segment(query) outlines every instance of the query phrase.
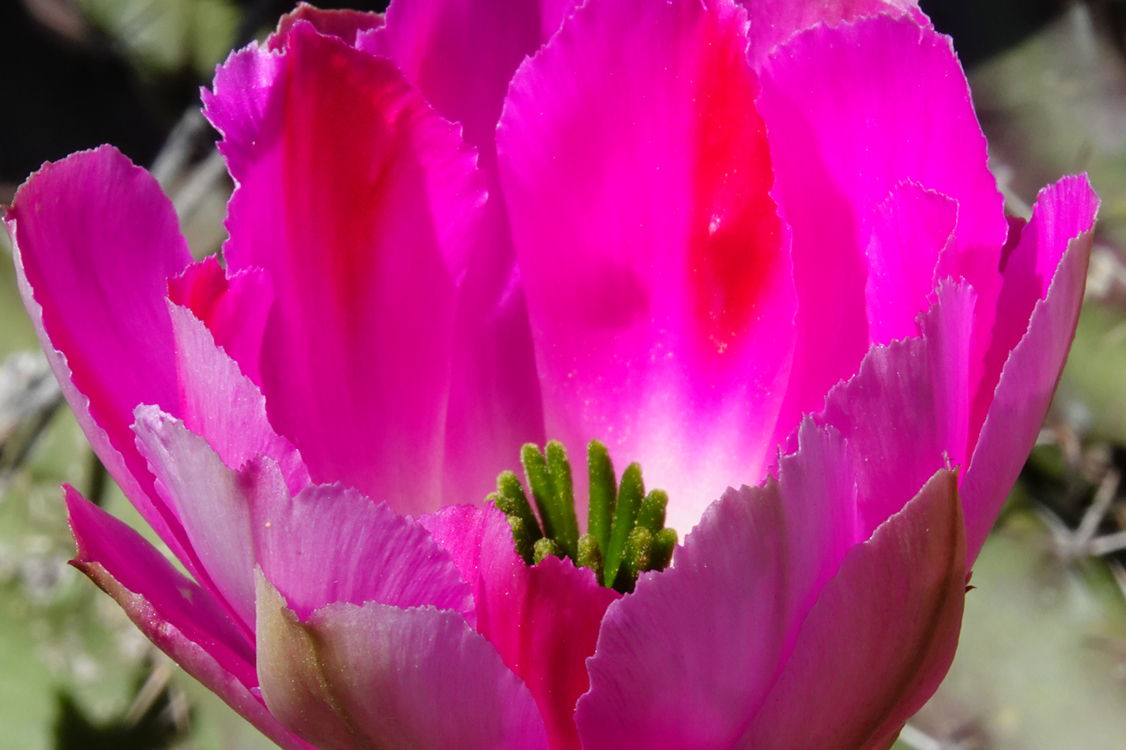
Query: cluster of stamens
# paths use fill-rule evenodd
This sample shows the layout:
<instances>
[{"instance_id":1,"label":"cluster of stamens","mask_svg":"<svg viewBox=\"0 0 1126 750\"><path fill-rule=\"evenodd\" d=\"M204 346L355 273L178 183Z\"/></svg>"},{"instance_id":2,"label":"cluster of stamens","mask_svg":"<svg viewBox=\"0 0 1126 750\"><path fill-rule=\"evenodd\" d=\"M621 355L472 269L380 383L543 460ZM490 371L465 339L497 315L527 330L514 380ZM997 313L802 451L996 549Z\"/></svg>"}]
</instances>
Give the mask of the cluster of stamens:
<instances>
[{"instance_id":1,"label":"cluster of stamens","mask_svg":"<svg viewBox=\"0 0 1126 750\"><path fill-rule=\"evenodd\" d=\"M543 453L535 444L525 444L520 453L525 475L539 515L538 521L517 475L508 470L498 476L498 491L486 498L507 516L518 554L530 565L537 564L549 556L566 557L579 566L591 569L601 585L626 593L632 591L640 572L651 570L662 570L670 564L677 539L675 530L664 527L668 495L662 490L653 490L646 494L639 464L633 462L624 472L619 485L606 446L595 439L588 446L589 489L588 533L579 536L571 468L564 447L557 441L549 441Z\"/></svg>"}]
</instances>

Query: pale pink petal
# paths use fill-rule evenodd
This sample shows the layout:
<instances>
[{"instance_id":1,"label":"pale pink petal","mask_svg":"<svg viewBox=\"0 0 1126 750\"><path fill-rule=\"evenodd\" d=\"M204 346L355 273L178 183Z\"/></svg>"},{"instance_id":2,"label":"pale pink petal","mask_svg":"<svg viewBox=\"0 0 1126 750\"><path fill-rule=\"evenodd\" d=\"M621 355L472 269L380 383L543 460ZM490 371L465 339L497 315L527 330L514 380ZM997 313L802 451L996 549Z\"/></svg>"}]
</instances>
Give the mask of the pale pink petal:
<instances>
[{"instance_id":1,"label":"pale pink petal","mask_svg":"<svg viewBox=\"0 0 1126 750\"><path fill-rule=\"evenodd\" d=\"M263 333L274 297L272 282L266 272L257 268L248 268L228 278L213 255L187 268L182 275L168 280L168 295L171 302L189 308L197 318L205 323L215 341L257 387L261 386L259 363Z\"/></svg>"},{"instance_id":2,"label":"pale pink petal","mask_svg":"<svg viewBox=\"0 0 1126 750\"><path fill-rule=\"evenodd\" d=\"M362 37L361 48L394 59L408 80L444 118L462 124L465 140L478 149L490 196L478 241L473 247L455 323L451 390L447 423L443 493L447 503L482 503L500 471L512 467L524 442L545 443L540 391L523 289L516 268L506 209L496 171L495 129L507 87L518 65L553 34L575 3L501 0L398 0L389 6L386 27Z\"/></svg>"},{"instance_id":3,"label":"pale pink petal","mask_svg":"<svg viewBox=\"0 0 1126 750\"><path fill-rule=\"evenodd\" d=\"M848 462L848 441L833 428L815 429L813 418L806 418L798 430L798 452L781 460L778 481L785 519L786 552L783 561L786 567L787 600L785 649L787 654L797 636L797 627L812 606L822 586L836 573L845 554L857 543L868 537L861 523L856 465Z\"/></svg>"},{"instance_id":4,"label":"pale pink petal","mask_svg":"<svg viewBox=\"0 0 1126 750\"><path fill-rule=\"evenodd\" d=\"M782 439L796 427L802 413L821 410L825 393L839 381L852 375L867 351L869 338L864 294L867 275L864 253L871 241L879 209L895 186L906 180L958 202L955 242L957 271L977 292L970 392L981 379L1000 284L999 255L1008 233L1002 198L987 167L986 143L974 114L968 86L949 39L907 18L875 16L835 27L817 26L798 34L777 49L764 66L759 107L767 127L777 181L773 194L793 232L793 268L798 297L797 341L789 387L775 437Z\"/></svg>"},{"instance_id":5,"label":"pale pink petal","mask_svg":"<svg viewBox=\"0 0 1126 750\"><path fill-rule=\"evenodd\" d=\"M975 410L983 417L992 400L1004 366L1011 352L1028 331L1030 317L1036 304L1045 297L1070 240L1093 229L1098 206L1098 199L1085 176L1069 176L1041 190L1034 207L1032 219L1025 225L1015 226L1011 233L1008 251L1003 257L1003 285L998 302L998 313L991 346L986 355L986 374L975 396ZM975 444L981 425L978 420L969 445Z\"/></svg>"},{"instance_id":6,"label":"pale pink petal","mask_svg":"<svg viewBox=\"0 0 1126 750\"><path fill-rule=\"evenodd\" d=\"M260 455L268 456L279 465L291 494L299 492L310 480L300 455L289 441L274 432L267 417L265 401L258 388L227 353L217 347L211 330L189 310L169 302L167 306L172 321L176 348L176 367L180 400L180 413L187 428L204 439L230 469L241 469L246 462Z\"/></svg>"},{"instance_id":7,"label":"pale pink petal","mask_svg":"<svg viewBox=\"0 0 1126 750\"><path fill-rule=\"evenodd\" d=\"M931 309L920 318L921 336L871 348L854 377L832 389L826 399L825 409L816 419L840 430L846 440L858 475L860 536L866 540L889 517L899 511L937 470L965 465L968 418L970 355L976 295L967 284L940 283Z\"/></svg>"},{"instance_id":8,"label":"pale pink petal","mask_svg":"<svg viewBox=\"0 0 1126 750\"><path fill-rule=\"evenodd\" d=\"M929 307L936 281L952 275L957 269L939 268L941 258L949 263L955 250L953 246L958 207L955 201L905 181L894 187L886 200L877 207L873 219L872 237L865 251L868 268L868 275L865 292L870 344L883 344L917 335L916 318Z\"/></svg>"},{"instance_id":9,"label":"pale pink petal","mask_svg":"<svg viewBox=\"0 0 1126 750\"><path fill-rule=\"evenodd\" d=\"M462 580L450 557L417 521L395 514L386 503L377 503L362 496L357 491L333 485L308 487L290 501L263 509L257 532L262 570L285 596L291 609L304 619L314 610L335 602L361 605L371 601L401 608L430 606L455 612L473 625L475 621L474 603L470 586Z\"/></svg>"},{"instance_id":10,"label":"pale pink petal","mask_svg":"<svg viewBox=\"0 0 1126 750\"><path fill-rule=\"evenodd\" d=\"M460 142L456 128L435 115L390 62L350 48L337 38L319 35L308 22L297 21L285 38L285 48L274 53L253 46L233 56L217 73L214 92L204 96L208 116L225 137L221 147L238 186L230 204L228 224L231 236L223 251L231 270L263 267L273 279L276 298L266 329L260 363L271 424L298 447L315 482L341 481L406 513L439 507L454 309L484 197L483 180L474 168L474 153Z\"/></svg>"},{"instance_id":11,"label":"pale pink petal","mask_svg":"<svg viewBox=\"0 0 1126 750\"><path fill-rule=\"evenodd\" d=\"M741 4L747 8L750 22L748 56L754 68L759 69L776 46L788 40L793 34L820 23L833 26L865 16L879 14L910 17L922 24L927 24L928 20L918 7L917 0L740 0Z\"/></svg>"},{"instance_id":12,"label":"pale pink petal","mask_svg":"<svg viewBox=\"0 0 1126 750\"><path fill-rule=\"evenodd\" d=\"M135 427L139 447L149 461L162 496L180 513L187 533L206 570L206 582L249 631L255 620L254 568L259 565L302 616L329 603L339 601L361 604L371 600L402 607L431 605L454 610L472 619L472 596L450 559L418 524L352 491L338 486L309 486L292 499L277 463L266 457L255 458L237 471L228 468L204 439L187 430L182 423L152 407L139 407Z\"/></svg>"},{"instance_id":13,"label":"pale pink petal","mask_svg":"<svg viewBox=\"0 0 1126 750\"><path fill-rule=\"evenodd\" d=\"M253 573L256 556L254 508L282 502L288 492L284 479L275 463L250 462L238 471L228 468L204 439L188 431L180 421L153 406L139 406L134 427L138 447L156 478L156 487L161 496L179 515L187 535L202 565L196 579L227 608L232 619L244 628L248 638L252 638L255 614Z\"/></svg>"},{"instance_id":14,"label":"pale pink petal","mask_svg":"<svg viewBox=\"0 0 1126 750\"><path fill-rule=\"evenodd\" d=\"M764 487L732 490L708 509L700 523L674 555L674 566L660 573L642 574L634 593L609 606L594 657L588 661L592 688L579 702L576 717L584 750L667 747L728 747L739 738L758 709L796 639L799 628L822 586L835 574L845 554L857 541L855 482L844 442L835 430L822 430L808 420L802 427L799 453L783 460L779 482L769 478Z\"/></svg>"},{"instance_id":15,"label":"pale pink petal","mask_svg":"<svg viewBox=\"0 0 1126 750\"><path fill-rule=\"evenodd\" d=\"M670 492L669 524L683 530L693 527L706 506L730 484L759 481L789 363L794 304L784 227L768 194L773 178L763 124L755 110L756 78L745 61L745 13L729 2L592 0L578 9L544 48L516 72L497 134L502 181L528 302L544 399L547 434L577 453L594 437L606 442L621 467L636 459L644 468L647 481ZM578 496L585 497L583 476L577 476Z\"/></svg>"},{"instance_id":16,"label":"pale pink petal","mask_svg":"<svg viewBox=\"0 0 1126 750\"><path fill-rule=\"evenodd\" d=\"M61 388L96 453L145 520L193 572L197 568L176 515L161 502L129 429L135 405L142 402L155 403L174 411L178 403L172 329L165 304L166 280L182 271L192 261L171 204L152 177L108 145L43 167L20 188L6 216L20 291Z\"/></svg>"},{"instance_id":17,"label":"pale pink petal","mask_svg":"<svg viewBox=\"0 0 1126 750\"><path fill-rule=\"evenodd\" d=\"M258 664L263 696L272 713L299 736L320 747L338 750L368 750L372 748L416 748L420 750L539 750L548 748L543 725L527 687L503 664L495 649L456 613L425 607L405 610L374 602L361 607L341 602L316 611L304 624L286 606L285 599L258 573Z\"/></svg>"},{"instance_id":18,"label":"pale pink petal","mask_svg":"<svg viewBox=\"0 0 1126 750\"><path fill-rule=\"evenodd\" d=\"M65 487L71 529L78 545L78 554L72 564L87 575L121 605L135 625L151 640L189 673L218 695L274 742L287 749L306 750L308 746L287 731L251 692L257 685L254 644L235 626L212 596L180 573L155 549L132 529L80 496L72 487Z\"/></svg>"},{"instance_id":19,"label":"pale pink petal","mask_svg":"<svg viewBox=\"0 0 1126 750\"><path fill-rule=\"evenodd\" d=\"M420 520L441 546L450 552L464 580L473 587L478 631L498 650L506 666L520 677L529 688L543 718L552 750L577 750L580 746L574 718L576 700L590 688L585 659L594 653L600 626L607 607L621 595L599 585L590 570L576 567L569 561L550 557L531 568L515 553L512 534L504 515L494 509L461 506L443 509Z\"/></svg>"},{"instance_id":20,"label":"pale pink petal","mask_svg":"<svg viewBox=\"0 0 1126 750\"><path fill-rule=\"evenodd\" d=\"M1064 364L1075 331L1083 295L1097 201L1085 178L1068 178L1042 193L1034 211L1034 219L1022 232L1020 244L1010 255L1005 271L1006 290L1001 299L1013 298L1015 306L1029 301L1034 293L1043 297L1035 300L1025 335L1009 353L961 487L967 526L968 561L972 564L1032 448ZM1067 247L1053 272L1051 260L1059 257L1062 247ZM1045 294L1043 285L1050 279Z\"/></svg>"},{"instance_id":21,"label":"pale pink petal","mask_svg":"<svg viewBox=\"0 0 1126 750\"><path fill-rule=\"evenodd\" d=\"M965 534L955 472L940 471L905 508L877 530L872 539L853 548L842 562L839 573L825 586L803 626L796 647L760 711L736 748L750 750L809 748L884 750L891 745L905 721L931 696L948 669L957 646L964 601L966 565Z\"/></svg>"}]
</instances>

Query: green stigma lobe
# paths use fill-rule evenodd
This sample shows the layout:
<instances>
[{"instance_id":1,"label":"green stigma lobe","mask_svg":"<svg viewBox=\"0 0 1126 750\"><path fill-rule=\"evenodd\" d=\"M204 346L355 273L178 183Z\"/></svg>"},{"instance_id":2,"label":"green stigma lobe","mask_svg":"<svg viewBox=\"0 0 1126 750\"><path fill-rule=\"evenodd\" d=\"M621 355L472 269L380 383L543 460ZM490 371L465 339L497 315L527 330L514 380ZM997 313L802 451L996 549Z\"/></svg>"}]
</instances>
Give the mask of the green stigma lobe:
<instances>
[{"instance_id":1,"label":"green stigma lobe","mask_svg":"<svg viewBox=\"0 0 1126 750\"><path fill-rule=\"evenodd\" d=\"M617 501L617 485L613 465L605 445L598 441L591 441L588 448L589 490L588 531L602 550L608 549L612 523Z\"/></svg>"},{"instance_id":2,"label":"green stigma lobe","mask_svg":"<svg viewBox=\"0 0 1126 750\"><path fill-rule=\"evenodd\" d=\"M548 538L541 538L534 543L534 563L538 564L546 558L550 556L557 557L562 557L563 553L560 547L555 540Z\"/></svg>"},{"instance_id":3,"label":"green stigma lobe","mask_svg":"<svg viewBox=\"0 0 1126 750\"><path fill-rule=\"evenodd\" d=\"M616 509L608 547L605 556L605 578L612 586L615 582L629 536L635 524L644 492L644 485L639 464L634 463L626 468L620 484Z\"/></svg>"},{"instance_id":4,"label":"green stigma lobe","mask_svg":"<svg viewBox=\"0 0 1126 750\"><path fill-rule=\"evenodd\" d=\"M657 570L662 570L670 564L678 539L676 531L670 528L664 528L654 536L650 553L650 569Z\"/></svg>"},{"instance_id":5,"label":"green stigma lobe","mask_svg":"<svg viewBox=\"0 0 1126 750\"><path fill-rule=\"evenodd\" d=\"M637 516L637 526L646 528L655 534L664 527L666 510L668 499L667 493L663 490L655 489L646 495Z\"/></svg>"},{"instance_id":6,"label":"green stigma lobe","mask_svg":"<svg viewBox=\"0 0 1126 750\"><path fill-rule=\"evenodd\" d=\"M533 560L533 546L543 535L519 480L512 471L504 471L498 478L498 491L485 498L492 503L507 516L518 554L530 565Z\"/></svg>"},{"instance_id":7,"label":"green stigma lobe","mask_svg":"<svg viewBox=\"0 0 1126 750\"><path fill-rule=\"evenodd\" d=\"M599 545L595 537L591 534L587 534L580 537L578 545L578 557L576 561L579 566L591 569L594 573L597 580L601 583L603 572L603 561Z\"/></svg>"},{"instance_id":8,"label":"green stigma lobe","mask_svg":"<svg viewBox=\"0 0 1126 750\"><path fill-rule=\"evenodd\" d=\"M619 578L625 576L625 580L619 581L615 579L615 584L632 588L632 583L642 571L649 569L650 557L653 535L650 530L642 526L637 526L631 531L626 543L621 567L618 574Z\"/></svg>"},{"instance_id":9,"label":"green stigma lobe","mask_svg":"<svg viewBox=\"0 0 1126 750\"><path fill-rule=\"evenodd\" d=\"M507 516L517 553L530 565L538 564L548 556L568 558L580 567L590 568L600 584L625 593L632 591L641 572L664 569L670 564L677 541L676 531L664 527L668 495L662 490L654 490L646 494L640 466L635 463L626 468L619 483L615 481L614 468L605 444L592 440L587 451L590 486L588 533L580 537L576 514L572 471L563 444L551 440L542 453L535 444L526 444L521 451L521 461L535 507L534 511L518 478L508 470L498 476L497 491L486 498Z\"/></svg>"},{"instance_id":10,"label":"green stigma lobe","mask_svg":"<svg viewBox=\"0 0 1126 750\"><path fill-rule=\"evenodd\" d=\"M575 508L575 502L571 469L566 452L562 444L557 441L549 441L546 447L546 458L548 469L555 491L551 508L555 531L554 536L561 547L572 560L577 560L579 531Z\"/></svg>"}]
</instances>

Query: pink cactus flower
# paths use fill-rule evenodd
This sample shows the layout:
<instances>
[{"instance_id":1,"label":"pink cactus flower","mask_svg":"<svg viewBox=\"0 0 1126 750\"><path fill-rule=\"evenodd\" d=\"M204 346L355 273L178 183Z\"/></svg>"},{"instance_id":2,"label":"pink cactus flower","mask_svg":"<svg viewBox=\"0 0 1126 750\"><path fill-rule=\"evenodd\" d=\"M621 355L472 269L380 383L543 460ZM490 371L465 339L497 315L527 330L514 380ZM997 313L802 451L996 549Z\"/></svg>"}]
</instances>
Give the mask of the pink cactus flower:
<instances>
[{"instance_id":1,"label":"pink cactus flower","mask_svg":"<svg viewBox=\"0 0 1126 750\"><path fill-rule=\"evenodd\" d=\"M1006 218L963 73L950 44L909 0L589 0L585 1L394 0L386 16L299 9L264 43L233 53L203 98L235 184L222 260L192 262L171 205L152 178L109 146L46 165L21 188L7 216L22 295L67 398L101 460L191 578L129 528L66 488L79 568L119 602L150 639L283 748L564 749L886 748L943 678L957 646L967 575L1037 434L1076 326L1097 202L1085 178L1068 177L1041 192L1029 223ZM563 500L534 516L512 474L524 442L591 450L591 471L570 473L558 447L524 454L536 503Z\"/></svg>"}]
</instances>

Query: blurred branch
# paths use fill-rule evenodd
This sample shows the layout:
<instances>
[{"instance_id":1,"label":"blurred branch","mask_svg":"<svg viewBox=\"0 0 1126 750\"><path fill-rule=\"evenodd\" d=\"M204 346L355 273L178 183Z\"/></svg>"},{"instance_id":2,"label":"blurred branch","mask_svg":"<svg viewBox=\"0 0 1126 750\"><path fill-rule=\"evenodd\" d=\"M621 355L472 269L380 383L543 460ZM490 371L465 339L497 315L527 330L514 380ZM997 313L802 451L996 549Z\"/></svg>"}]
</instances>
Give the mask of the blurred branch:
<instances>
[{"instance_id":1,"label":"blurred branch","mask_svg":"<svg viewBox=\"0 0 1126 750\"><path fill-rule=\"evenodd\" d=\"M62 403L62 393L42 352L18 352L9 356L0 367L0 488L10 477L12 472L24 463L36 441Z\"/></svg>"}]
</instances>

